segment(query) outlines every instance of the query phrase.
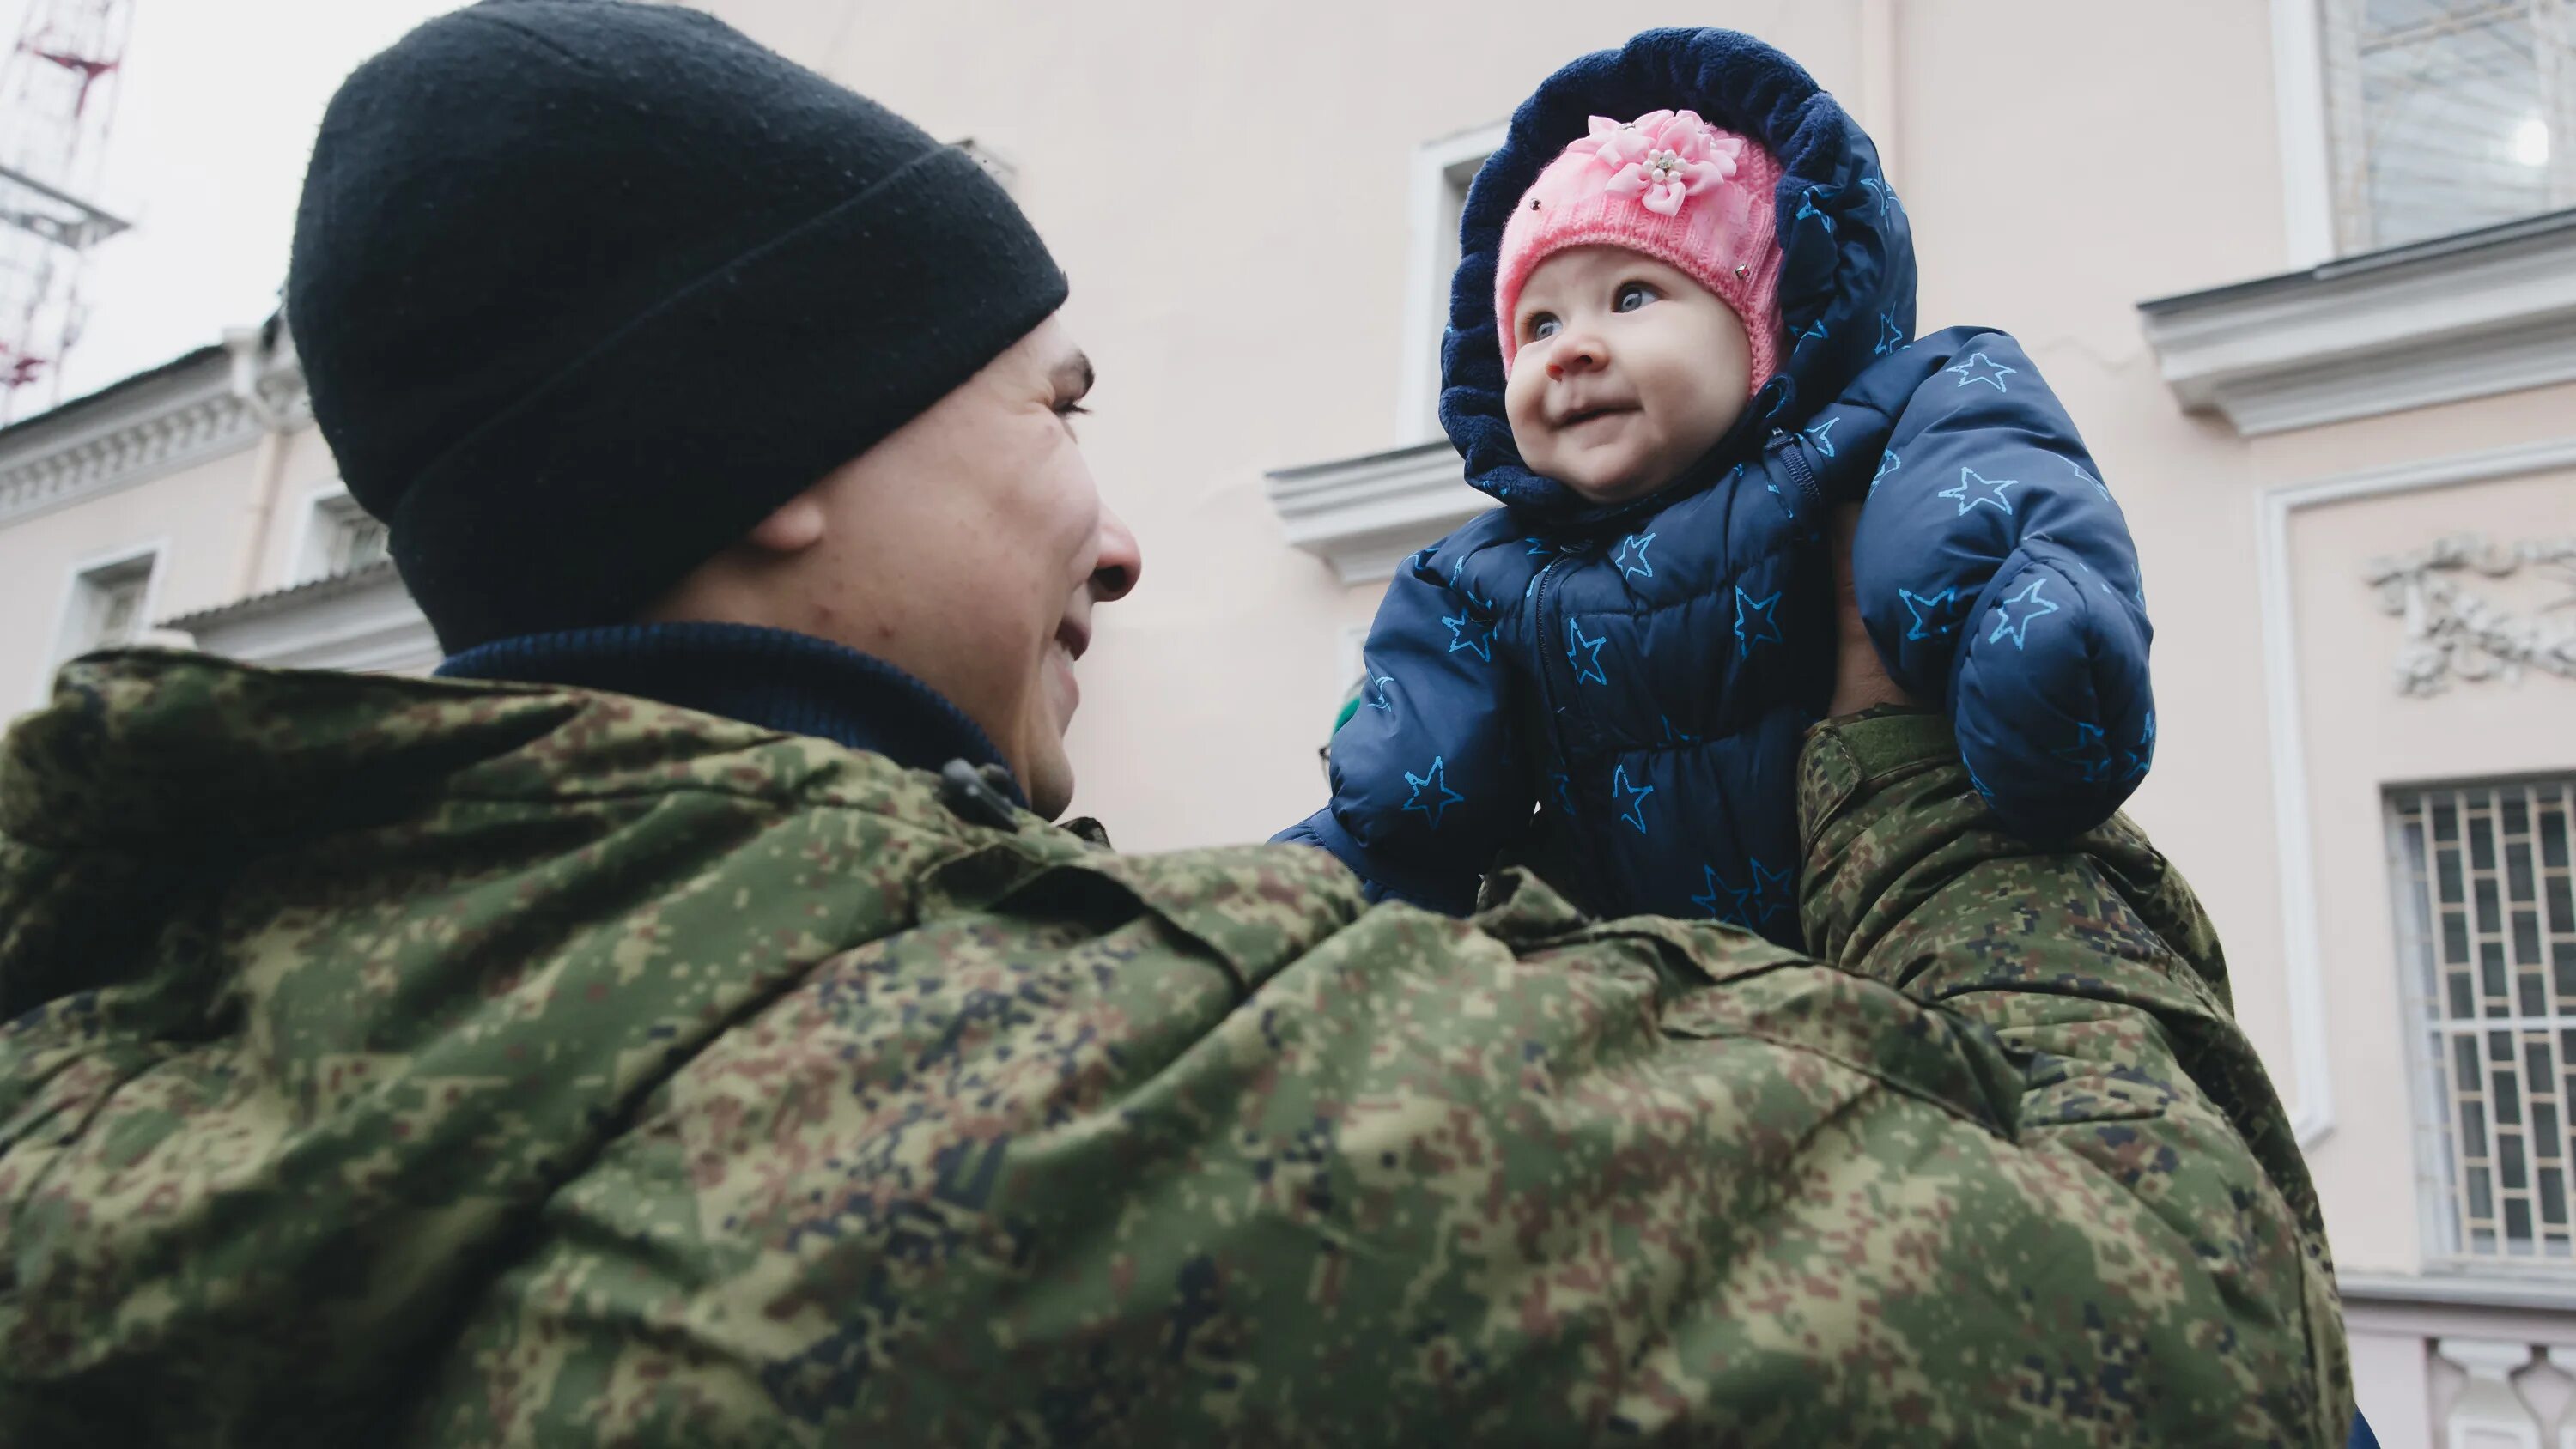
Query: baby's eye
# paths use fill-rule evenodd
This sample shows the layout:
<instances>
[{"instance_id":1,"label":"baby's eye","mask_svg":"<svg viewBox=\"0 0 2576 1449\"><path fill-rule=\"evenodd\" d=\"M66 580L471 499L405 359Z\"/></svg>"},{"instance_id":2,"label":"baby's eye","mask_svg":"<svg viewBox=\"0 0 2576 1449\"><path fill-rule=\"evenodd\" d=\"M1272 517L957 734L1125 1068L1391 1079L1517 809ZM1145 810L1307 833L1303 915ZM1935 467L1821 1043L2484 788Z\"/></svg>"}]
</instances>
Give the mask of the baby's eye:
<instances>
[{"instance_id":1,"label":"baby's eye","mask_svg":"<svg viewBox=\"0 0 2576 1449\"><path fill-rule=\"evenodd\" d=\"M1621 285L1614 298L1614 311L1622 313L1635 311L1650 301L1658 299L1660 295L1652 285L1632 281Z\"/></svg>"},{"instance_id":2,"label":"baby's eye","mask_svg":"<svg viewBox=\"0 0 2576 1449\"><path fill-rule=\"evenodd\" d=\"M1539 313L1534 315L1527 321L1528 341L1539 341L1552 337L1561 327L1560 321L1553 314Z\"/></svg>"}]
</instances>

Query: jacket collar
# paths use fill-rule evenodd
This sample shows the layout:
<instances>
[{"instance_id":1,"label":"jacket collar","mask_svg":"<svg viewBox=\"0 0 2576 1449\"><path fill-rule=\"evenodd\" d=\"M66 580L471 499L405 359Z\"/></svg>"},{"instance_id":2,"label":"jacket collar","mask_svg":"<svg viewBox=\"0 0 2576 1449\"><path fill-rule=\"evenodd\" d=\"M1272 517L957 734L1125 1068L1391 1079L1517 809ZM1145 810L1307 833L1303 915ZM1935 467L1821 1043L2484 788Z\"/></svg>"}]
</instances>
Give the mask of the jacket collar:
<instances>
[{"instance_id":1,"label":"jacket collar","mask_svg":"<svg viewBox=\"0 0 2576 1449\"><path fill-rule=\"evenodd\" d=\"M955 705L910 674L879 659L813 636L752 625L692 622L616 625L499 639L458 653L437 668L441 677L560 685L629 695L784 732L816 737L885 756L900 766L937 772L950 760L1007 769L989 737ZM1026 805L1016 780L1007 789L1013 804Z\"/></svg>"}]
</instances>

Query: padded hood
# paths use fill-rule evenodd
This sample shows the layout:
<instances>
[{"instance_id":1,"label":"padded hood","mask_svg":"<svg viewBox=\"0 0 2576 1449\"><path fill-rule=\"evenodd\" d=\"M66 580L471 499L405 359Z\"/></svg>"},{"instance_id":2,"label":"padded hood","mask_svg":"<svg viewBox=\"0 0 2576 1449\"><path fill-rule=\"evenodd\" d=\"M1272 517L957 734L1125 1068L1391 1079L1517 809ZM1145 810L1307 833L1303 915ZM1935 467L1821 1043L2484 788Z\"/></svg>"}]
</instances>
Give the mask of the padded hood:
<instances>
[{"instance_id":1,"label":"padded hood","mask_svg":"<svg viewBox=\"0 0 2576 1449\"><path fill-rule=\"evenodd\" d=\"M1443 352L1442 423L1475 486L1527 517L1577 524L1663 505L1675 490L1616 505L1594 505L1561 483L1530 472L1516 448L1504 407L1504 374L1493 304L1498 252L1505 223L1533 180L1599 115L1625 119L1660 107L1686 108L1767 148L1780 163L1777 228L1784 254L1779 287L1784 361L1711 457L1729 459L1777 428L1795 430L1851 383L1875 358L1912 339L1917 272L1905 213L1883 177L1873 143L1827 92L1785 54L1738 31L1696 28L1647 30L1620 49L1589 54L1561 68L1517 109L1502 146L1489 157L1471 185L1461 224L1462 260L1455 274Z\"/></svg>"}]
</instances>

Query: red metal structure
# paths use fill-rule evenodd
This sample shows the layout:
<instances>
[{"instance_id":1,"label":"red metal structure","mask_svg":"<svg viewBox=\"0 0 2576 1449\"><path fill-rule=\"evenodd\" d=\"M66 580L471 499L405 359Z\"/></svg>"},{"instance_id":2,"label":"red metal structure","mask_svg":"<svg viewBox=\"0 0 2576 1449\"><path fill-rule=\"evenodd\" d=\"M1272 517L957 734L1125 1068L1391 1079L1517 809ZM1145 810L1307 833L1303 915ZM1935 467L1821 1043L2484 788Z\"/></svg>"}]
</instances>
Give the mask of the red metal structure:
<instances>
[{"instance_id":1,"label":"red metal structure","mask_svg":"<svg viewBox=\"0 0 2576 1449\"><path fill-rule=\"evenodd\" d=\"M20 33L0 62L0 422L58 400L61 359L79 338L84 311L80 290L82 263L89 248L126 227L96 203L132 19L133 0L29 0Z\"/></svg>"}]
</instances>

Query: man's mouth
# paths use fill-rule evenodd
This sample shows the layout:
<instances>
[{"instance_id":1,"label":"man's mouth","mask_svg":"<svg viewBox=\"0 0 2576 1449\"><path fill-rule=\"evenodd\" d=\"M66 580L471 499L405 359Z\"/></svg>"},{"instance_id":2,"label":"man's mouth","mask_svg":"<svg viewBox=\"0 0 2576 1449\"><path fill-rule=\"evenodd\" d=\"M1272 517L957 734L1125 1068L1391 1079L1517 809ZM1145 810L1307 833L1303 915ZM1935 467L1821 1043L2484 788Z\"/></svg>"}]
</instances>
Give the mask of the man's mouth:
<instances>
[{"instance_id":1,"label":"man's mouth","mask_svg":"<svg viewBox=\"0 0 2576 1449\"><path fill-rule=\"evenodd\" d=\"M1060 624L1054 639L1055 646L1065 654L1068 663L1079 660L1088 649L1090 638L1087 626L1068 620Z\"/></svg>"}]
</instances>

